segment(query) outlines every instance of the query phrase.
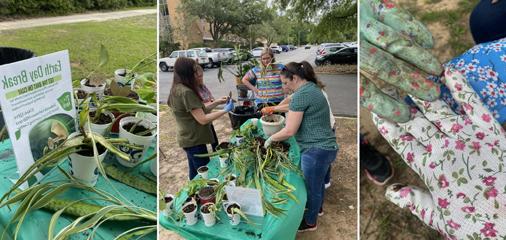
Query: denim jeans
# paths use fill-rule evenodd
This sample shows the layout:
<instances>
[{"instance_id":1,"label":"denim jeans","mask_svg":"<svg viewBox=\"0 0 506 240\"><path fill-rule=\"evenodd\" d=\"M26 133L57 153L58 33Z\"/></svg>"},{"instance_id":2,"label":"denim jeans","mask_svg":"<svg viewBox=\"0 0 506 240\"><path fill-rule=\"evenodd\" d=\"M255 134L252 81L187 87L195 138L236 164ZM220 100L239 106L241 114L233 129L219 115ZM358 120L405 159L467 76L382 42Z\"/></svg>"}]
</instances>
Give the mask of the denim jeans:
<instances>
[{"instance_id":1,"label":"denim jeans","mask_svg":"<svg viewBox=\"0 0 506 240\"><path fill-rule=\"evenodd\" d=\"M338 150L329 150L313 147L304 151L301 156L301 163L307 190L307 210L304 215L305 222L311 225L316 224L319 210L323 204L324 196L324 180L326 173L327 173L331 163L335 160Z\"/></svg>"},{"instance_id":2,"label":"denim jeans","mask_svg":"<svg viewBox=\"0 0 506 240\"><path fill-rule=\"evenodd\" d=\"M189 178L190 180L194 178L198 173L197 174L197 169L202 166L204 166L208 164L210 160L209 157L196 157L193 155L198 154L208 154L207 147L204 143L200 145L194 146L193 147L183 148L187 155L189 167Z\"/></svg>"}]
</instances>

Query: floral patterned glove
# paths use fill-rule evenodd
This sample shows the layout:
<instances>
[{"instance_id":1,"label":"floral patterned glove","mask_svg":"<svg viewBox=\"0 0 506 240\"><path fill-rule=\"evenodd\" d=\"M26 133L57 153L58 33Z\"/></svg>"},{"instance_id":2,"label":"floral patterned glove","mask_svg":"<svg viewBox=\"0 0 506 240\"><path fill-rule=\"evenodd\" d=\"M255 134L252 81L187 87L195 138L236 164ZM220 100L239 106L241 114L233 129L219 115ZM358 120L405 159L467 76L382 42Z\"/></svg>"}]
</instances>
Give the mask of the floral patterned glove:
<instances>
[{"instance_id":1,"label":"floral patterned glove","mask_svg":"<svg viewBox=\"0 0 506 240\"><path fill-rule=\"evenodd\" d=\"M360 0L360 49L361 73L363 77L361 81L361 105L374 112L395 122L407 122L410 116L407 105L400 101L394 100L385 95L368 81L365 78L387 82L410 94L425 100L433 100L439 98L439 87L427 78L430 74L439 75L442 71L441 63L426 49L433 47L432 36L422 23L413 18L409 13L397 7L389 0ZM385 113L385 109L390 110Z\"/></svg>"},{"instance_id":2,"label":"floral patterned glove","mask_svg":"<svg viewBox=\"0 0 506 240\"><path fill-rule=\"evenodd\" d=\"M382 135L407 163L424 181L429 191L413 187L395 184L387 188L386 197L400 207L407 207L424 222L441 233L448 239L506 239L506 135L503 129L480 100L475 92L468 84L462 74L458 71L448 69L445 73L445 84L453 94L453 98L463 106L465 114L455 114L443 100L428 102L412 96L421 112L413 108L413 119L405 123L392 123L374 115L373 119Z\"/></svg>"}]
</instances>

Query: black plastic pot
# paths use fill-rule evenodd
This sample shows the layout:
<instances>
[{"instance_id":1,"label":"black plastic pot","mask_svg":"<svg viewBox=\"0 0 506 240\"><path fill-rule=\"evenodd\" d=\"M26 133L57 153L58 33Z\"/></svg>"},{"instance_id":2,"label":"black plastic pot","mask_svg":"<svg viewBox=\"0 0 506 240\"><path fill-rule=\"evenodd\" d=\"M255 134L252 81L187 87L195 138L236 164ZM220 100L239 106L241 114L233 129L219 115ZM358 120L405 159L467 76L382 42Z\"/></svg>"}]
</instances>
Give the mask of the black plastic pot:
<instances>
[{"instance_id":1,"label":"black plastic pot","mask_svg":"<svg viewBox=\"0 0 506 240\"><path fill-rule=\"evenodd\" d=\"M240 128L241 125L249 119L252 118L260 118L262 113L257 111L256 107L250 106L236 106L233 111L229 112L229 119L230 117L232 127L234 130Z\"/></svg>"},{"instance_id":2,"label":"black plastic pot","mask_svg":"<svg viewBox=\"0 0 506 240\"><path fill-rule=\"evenodd\" d=\"M0 47L0 66L2 65L11 63L31 58L36 56L32 51L24 49L9 47ZM3 114L0 114L0 129L4 127L5 123L4 121Z\"/></svg>"}]
</instances>

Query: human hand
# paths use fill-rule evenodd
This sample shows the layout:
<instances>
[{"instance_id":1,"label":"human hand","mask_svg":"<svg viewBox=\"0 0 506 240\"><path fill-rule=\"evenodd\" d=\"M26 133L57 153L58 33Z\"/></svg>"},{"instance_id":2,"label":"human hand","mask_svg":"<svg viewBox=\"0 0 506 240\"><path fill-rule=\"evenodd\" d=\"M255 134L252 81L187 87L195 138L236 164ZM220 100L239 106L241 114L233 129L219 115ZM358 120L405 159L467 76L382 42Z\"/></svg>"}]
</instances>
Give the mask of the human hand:
<instances>
[{"instance_id":1,"label":"human hand","mask_svg":"<svg viewBox=\"0 0 506 240\"><path fill-rule=\"evenodd\" d=\"M222 109L226 112L229 112L233 110L234 108L234 103L232 99L229 99L224 107L224 109Z\"/></svg>"},{"instance_id":2,"label":"human hand","mask_svg":"<svg viewBox=\"0 0 506 240\"><path fill-rule=\"evenodd\" d=\"M273 140L272 140L270 136L264 143L264 148L268 148L272 143Z\"/></svg>"},{"instance_id":3,"label":"human hand","mask_svg":"<svg viewBox=\"0 0 506 240\"><path fill-rule=\"evenodd\" d=\"M214 101L217 102L219 104L223 104L228 103L226 102L230 99L228 98L230 97L224 96Z\"/></svg>"},{"instance_id":4,"label":"human hand","mask_svg":"<svg viewBox=\"0 0 506 240\"><path fill-rule=\"evenodd\" d=\"M506 150L506 134L460 73L454 70L446 70L445 76L446 85L451 91L455 100L462 105L465 113L461 115L454 113L444 101L438 100L431 102L411 96L421 111L413 110L414 118L406 123L396 123L390 122L374 114L373 120L382 135L413 170L417 172L427 186L428 191L419 188L397 184L391 186L387 189L386 197L401 208L407 207L426 224L437 230L448 239L474 239L497 238L506 235L506 170L504 161Z\"/></svg>"},{"instance_id":5,"label":"human hand","mask_svg":"<svg viewBox=\"0 0 506 240\"><path fill-rule=\"evenodd\" d=\"M396 122L405 122L409 120L410 116L405 104L389 97L380 91L372 82L366 79L383 81L421 99L430 101L439 98L439 87L427 78L429 74L438 75L442 72L441 64L426 48L433 47L432 35L424 26L407 12L395 6L391 1L369 0L361 0L360 9L360 58L361 64L360 68L361 74L361 104L377 114ZM392 111L381 111L386 108Z\"/></svg>"},{"instance_id":6,"label":"human hand","mask_svg":"<svg viewBox=\"0 0 506 240\"><path fill-rule=\"evenodd\" d=\"M262 115L272 115L274 112L275 111L275 107L273 106L269 107L266 107L262 108L261 113L262 111Z\"/></svg>"}]
</instances>

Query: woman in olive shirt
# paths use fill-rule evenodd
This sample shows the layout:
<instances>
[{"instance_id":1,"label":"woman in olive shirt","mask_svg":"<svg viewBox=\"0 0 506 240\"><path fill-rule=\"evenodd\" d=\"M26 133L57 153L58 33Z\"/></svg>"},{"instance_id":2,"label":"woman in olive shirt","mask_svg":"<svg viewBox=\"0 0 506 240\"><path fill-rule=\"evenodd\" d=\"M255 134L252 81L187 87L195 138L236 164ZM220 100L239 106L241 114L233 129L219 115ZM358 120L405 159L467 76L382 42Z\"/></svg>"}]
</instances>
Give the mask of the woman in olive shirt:
<instances>
[{"instance_id":1,"label":"woman in olive shirt","mask_svg":"<svg viewBox=\"0 0 506 240\"><path fill-rule=\"evenodd\" d=\"M233 109L233 101L225 96L208 105L204 105L203 100L198 91L199 84L197 78L198 64L192 59L181 57L176 60L174 67L174 76L173 83L168 100L168 105L172 110L175 117L178 129L177 136L178 145L183 148L187 155L189 166L189 178L192 179L197 175L197 169L201 166L207 165L209 162L209 157L195 157L194 154L203 154L208 153L206 144L211 144L215 142L210 123ZM226 104L222 110L211 112L212 109L221 104Z\"/></svg>"},{"instance_id":2,"label":"woman in olive shirt","mask_svg":"<svg viewBox=\"0 0 506 240\"><path fill-rule=\"evenodd\" d=\"M323 203L324 191L324 178L331 164L335 159L337 154L338 148L335 135L331 127L329 115L330 113L329 105L323 93L317 84L318 82L311 66L308 62L304 61L300 63L290 62L281 72L281 80L284 86L294 92L291 98L285 127L281 130L267 139L264 146L267 147L274 141L283 141L294 135L301 150L301 166L304 176L307 189L307 209L299 227L299 232L310 231L316 230L317 218Z\"/></svg>"}]
</instances>

